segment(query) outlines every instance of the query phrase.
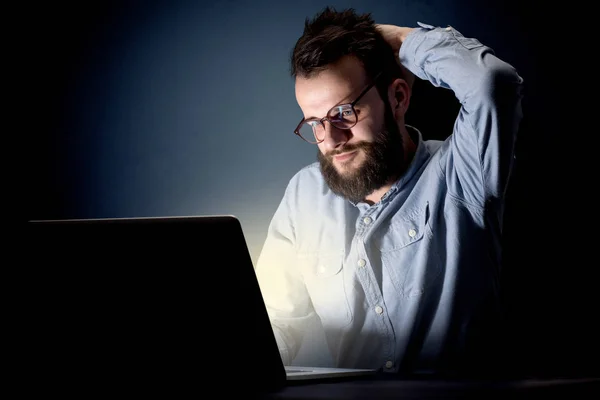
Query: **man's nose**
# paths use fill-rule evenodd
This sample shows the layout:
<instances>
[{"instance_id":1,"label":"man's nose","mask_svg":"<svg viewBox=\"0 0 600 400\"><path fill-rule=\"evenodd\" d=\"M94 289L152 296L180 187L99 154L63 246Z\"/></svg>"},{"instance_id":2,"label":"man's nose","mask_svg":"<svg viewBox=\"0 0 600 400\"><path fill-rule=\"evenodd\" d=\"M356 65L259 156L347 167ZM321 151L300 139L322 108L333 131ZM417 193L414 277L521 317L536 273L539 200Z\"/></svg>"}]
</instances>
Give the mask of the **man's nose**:
<instances>
[{"instance_id":1,"label":"man's nose","mask_svg":"<svg viewBox=\"0 0 600 400\"><path fill-rule=\"evenodd\" d=\"M347 142L349 139L349 130L340 129L335 126L328 121L324 121L324 137L323 144L327 152L333 150Z\"/></svg>"}]
</instances>

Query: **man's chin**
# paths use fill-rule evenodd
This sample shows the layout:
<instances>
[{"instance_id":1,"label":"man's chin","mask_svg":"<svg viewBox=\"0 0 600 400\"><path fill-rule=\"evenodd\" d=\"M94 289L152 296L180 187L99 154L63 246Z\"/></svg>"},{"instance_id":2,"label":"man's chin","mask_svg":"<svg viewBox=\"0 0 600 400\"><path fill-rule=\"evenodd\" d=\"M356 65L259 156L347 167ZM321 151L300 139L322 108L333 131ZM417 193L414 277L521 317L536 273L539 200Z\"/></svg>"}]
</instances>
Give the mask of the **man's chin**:
<instances>
[{"instance_id":1,"label":"man's chin","mask_svg":"<svg viewBox=\"0 0 600 400\"><path fill-rule=\"evenodd\" d=\"M349 179L353 177L357 174L358 168L358 167L350 165L338 165L334 162L334 168L336 172L341 178L345 179Z\"/></svg>"}]
</instances>

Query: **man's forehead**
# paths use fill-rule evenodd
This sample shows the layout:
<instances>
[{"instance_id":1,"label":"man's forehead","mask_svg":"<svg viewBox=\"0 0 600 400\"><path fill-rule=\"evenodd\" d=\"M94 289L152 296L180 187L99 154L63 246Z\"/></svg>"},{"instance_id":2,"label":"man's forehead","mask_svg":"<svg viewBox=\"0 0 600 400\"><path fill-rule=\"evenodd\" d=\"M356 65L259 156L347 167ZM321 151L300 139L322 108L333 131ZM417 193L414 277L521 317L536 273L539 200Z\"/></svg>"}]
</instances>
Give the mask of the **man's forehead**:
<instances>
[{"instance_id":1,"label":"man's forehead","mask_svg":"<svg viewBox=\"0 0 600 400\"><path fill-rule=\"evenodd\" d=\"M363 85L366 80L366 75L365 70L361 62L356 57L348 55L342 58L336 62L329 65L322 70L314 73L309 76L298 76L296 82L321 84L325 81L329 81L336 82L340 85L359 86Z\"/></svg>"},{"instance_id":2,"label":"man's forehead","mask_svg":"<svg viewBox=\"0 0 600 400\"><path fill-rule=\"evenodd\" d=\"M361 65L354 65L347 63L344 65L334 65L310 77L296 77L295 88L297 100L301 108L306 109L305 112L311 112L311 110L325 112L330 108L338 104L350 102L358 95L363 88L366 82L366 75Z\"/></svg>"}]
</instances>

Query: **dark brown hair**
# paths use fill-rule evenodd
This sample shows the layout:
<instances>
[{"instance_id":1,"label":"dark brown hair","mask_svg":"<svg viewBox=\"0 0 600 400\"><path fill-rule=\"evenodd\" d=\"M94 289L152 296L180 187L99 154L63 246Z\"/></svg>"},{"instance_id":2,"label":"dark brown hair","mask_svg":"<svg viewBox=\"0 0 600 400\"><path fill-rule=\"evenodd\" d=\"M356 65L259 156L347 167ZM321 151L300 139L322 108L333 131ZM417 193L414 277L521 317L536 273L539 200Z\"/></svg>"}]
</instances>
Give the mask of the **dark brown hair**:
<instances>
[{"instance_id":1,"label":"dark brown hair","mask_svg":"<svg viewBox=\"0 0 600 400\"><path fill-rule=\"evenodd\" d=\"M404 78L403 73L396 59L397 56L378 31L370 13L360 15L352 8L337 12L333 7L327 7L322 11L315 15L312 20L307 18L302 36L297 41L291 55L291 74L293 78L300 77L309 78L324 70L331 64L348 55L353 55L361 62L369 79L373 79L381 71L382 75L378 82L377 89L385 100L385 90L392 81L397 78Z\"/></svg>"}]
</instances>

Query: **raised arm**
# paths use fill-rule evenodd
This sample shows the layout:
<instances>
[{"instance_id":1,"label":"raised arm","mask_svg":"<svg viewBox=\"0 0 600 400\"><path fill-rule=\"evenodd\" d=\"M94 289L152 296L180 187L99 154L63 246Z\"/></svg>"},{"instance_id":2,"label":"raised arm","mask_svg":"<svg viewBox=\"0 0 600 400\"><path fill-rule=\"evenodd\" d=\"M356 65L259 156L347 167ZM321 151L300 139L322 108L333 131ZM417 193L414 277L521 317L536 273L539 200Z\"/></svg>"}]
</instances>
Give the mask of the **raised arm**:
<instances>
[{"instance_id":1,"label":"raised arm","mask_svg":"<svg viewBox=\"0 0 600 400\"><path fill-rule=\"evenodd\" d=\"M434 86L448 88L453 91L461 106L452 134L443 150L448 156L440 158L441 173L446 174L449 192L467 203L483 207L489 200L502 198L513 163L515 137L522 116L520 103L523 80L512 66L496 57L492 49L472 38L467 38L452 27L435 27L419 23L420 28L407 28L388 25L378 25L385 38L398 53L401 64L419 78L429 80Z\"/></svg>"}]
</instances>

